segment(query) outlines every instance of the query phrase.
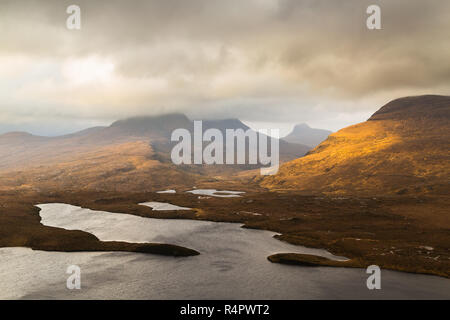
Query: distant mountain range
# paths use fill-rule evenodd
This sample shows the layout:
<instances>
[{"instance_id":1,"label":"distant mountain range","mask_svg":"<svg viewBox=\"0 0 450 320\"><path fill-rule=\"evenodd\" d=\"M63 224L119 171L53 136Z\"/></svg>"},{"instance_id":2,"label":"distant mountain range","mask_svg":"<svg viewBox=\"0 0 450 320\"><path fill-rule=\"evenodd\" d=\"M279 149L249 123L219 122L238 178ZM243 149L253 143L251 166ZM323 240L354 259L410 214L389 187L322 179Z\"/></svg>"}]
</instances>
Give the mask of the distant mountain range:
<instances>
[{"instance_id":1,"label":"distant mountain range","mask_svg":"<svg viewBox=\"0 0 450 320\"><path fill-rule=\"evenodd\" d=\"M306 123L296 125L291 133L282 139L288 142L301 144L309 146L313 148L325 140L332 132L327 130L311 128Z\"/></svg>"},{"instance_id":2,"label":"distant mountain range","mask_svg":"<svg viewBox=\"0 0 450 320\"><path fill-rule=\"evenodd\" d=\"M389 103L376 112L368 121L345 128L326 137L330 132L299 125L285 140L280 140L280 158L283 163L277 175L258 178L262 187L274 190L286 189L311 194L333 194L352 195L449 193L450 161L450 97L428 95L398 99ZM0 135L0 190L19 189L30 190L80 190L149 191L170 186L181 185L192 186L202 179L229 178L238 173L259 167L254 165L174 165L169 156L174 143L170 141L172 130L182 127L192 132L194 122L182 114L170 114L155 117L139 117L120 120L107 127L95 127L72 134L55 137L41 137L22 132L14 132ZM227 129L250 129L238 119L204 120L202 129L217 128L223 132ZM310 146L291 142L302 142L312 145L322 139L326 139L312 150Z\"/></svg>"},{"instance_id":3,"label":"distant mountain range","mask_svg":"<svg viewBox=\"0 0 450 320\"><path fill-rule=\"evenodd\" d=\"M312 194L324 193L329 194L365 195L388 194L448 194L450 177L450 97L446 96L427 95L423 96L401 98L388 103L375 113L368 121L345 128L331 135L323 142L304 157L285 163L280 169L277 175L264 178L260 185L270 189L290 189Z\"/></svg>"},{"instance_id":4,"label":"distant mountain range","mask_svg":"<svg viewBox=\"0 0 450 320\"><path fill-rule=\"evenodd\" d=\"M170 159L170 153L174 143L170 141L172 131L178 128L184 128L192 132L194 122L182 114L168 114L154 117L137 117L117 121L108 127L95 127L72 134L55 137L36 136L22 132L16 132L0 135L0 188L29 188L50 189L57 188L66 190L75 189L115 190L140 191L177 184L194 185L196 180L200 177L228 174L258 167L254 165L212 166L197 166L191 165L175 166ZM280 161L289 161L302 156L309 151L310 147L280 140ZM250 129L237 119L227 119L223 120L203 120L203 129L216 128L224 132L227 129Z\"/></svg>"}]
</instances>

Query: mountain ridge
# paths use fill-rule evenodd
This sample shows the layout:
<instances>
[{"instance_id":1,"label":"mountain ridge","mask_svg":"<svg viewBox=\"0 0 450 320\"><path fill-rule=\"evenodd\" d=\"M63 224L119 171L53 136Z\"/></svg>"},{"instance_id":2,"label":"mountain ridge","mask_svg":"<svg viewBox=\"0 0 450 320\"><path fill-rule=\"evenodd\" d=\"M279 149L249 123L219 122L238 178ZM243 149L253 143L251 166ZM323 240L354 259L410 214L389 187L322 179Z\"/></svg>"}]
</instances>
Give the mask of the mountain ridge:
<instances>
[{"instance_id":1,"label":"mountain ridge","mask_svg":"<svg viewBox=\"0 0 450 320\"><path fill-rule=\"evenodd\" d=\"M400 120L409 118L432 117L437 118L442 117L446 118L450 117L450 112L448 108L450 97L441 95L424 95L420 96L415 96L405 97L393 100L386 104L373 114L368 120L369 121L395 119Z\"/></svg>"}]
</instances>

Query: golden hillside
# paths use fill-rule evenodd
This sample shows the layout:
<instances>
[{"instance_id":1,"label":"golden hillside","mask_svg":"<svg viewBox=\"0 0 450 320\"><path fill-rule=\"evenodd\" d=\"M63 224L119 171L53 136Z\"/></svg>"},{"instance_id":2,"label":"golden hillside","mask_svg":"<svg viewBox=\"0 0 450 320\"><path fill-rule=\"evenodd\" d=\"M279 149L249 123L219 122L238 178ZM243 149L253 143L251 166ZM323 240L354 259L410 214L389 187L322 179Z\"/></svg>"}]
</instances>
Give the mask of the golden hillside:
<instances>
[{"instance_id":1,"label":"golden hillside","mask_svg":"<svg viewBox=\"0 0 450 320\"><path fill-rule=\"evenodd\" d=\"M314 149L306 156L287 163L281 167L277 175L268 177L262 180L262 186L271 189L293 189L307 193L378 195L385 194L416 194L420 193L447 194L449 190L450 166L450 97L440 96L420 96L399 99L390 102L373 115L368 121L345 128L329 136L329 138Z\"/></svg>"},{"instance_id":2,"label":"golden hillside","mask_svg":"<svg viewBox=\"0 0 450 320\"><path fill-rule=\"evenodd\" d=\"M12 190L10 189L41 191L57 190L62 191L84 190L103 191L146 191L171 185L185 183L189 185L193 185L195 175L184 172L175 166L153 159L153 151L150 144L146 141L133 141L135 142L118 143L85 151L77 150L69 157L56 159L48 164L24 168L20 170L6 171L0 171L0 190Z\"/></svg>"}]
</instances>

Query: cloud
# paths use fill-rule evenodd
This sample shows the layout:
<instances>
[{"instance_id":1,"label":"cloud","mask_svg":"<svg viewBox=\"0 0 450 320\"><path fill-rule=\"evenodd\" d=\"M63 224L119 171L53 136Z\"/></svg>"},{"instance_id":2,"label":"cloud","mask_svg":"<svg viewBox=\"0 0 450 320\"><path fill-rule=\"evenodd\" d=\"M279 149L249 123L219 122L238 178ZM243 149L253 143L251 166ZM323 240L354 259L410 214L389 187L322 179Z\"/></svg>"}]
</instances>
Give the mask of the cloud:
<instances>
[{"instance_id":1,"label":"cloud","mask_svg":"<svg viewBox=\"0 0 450 320\"><path fill-rule=\"evenodd\" d=\"M0 2L0 102L1 122L17 122L31 115L38 122L55 115L69 122L76 118L91 121L108 121L119 117L180 111L195 117L236 117L251 121L326 123L332 130L358 120L399 95L431 93L450 94L450 44L448 40L450 27L450 3L446 0L423 1L419 0L376 1L382 9L382 30L369 31L366 27L366 8L375 1L357 0L338 1L330 0L228 0L189 0L77 1L82 13L82 30L73 32L65 28L66 9L73 1L49 0L4 1Z\"/></svg>"}]
</instances>

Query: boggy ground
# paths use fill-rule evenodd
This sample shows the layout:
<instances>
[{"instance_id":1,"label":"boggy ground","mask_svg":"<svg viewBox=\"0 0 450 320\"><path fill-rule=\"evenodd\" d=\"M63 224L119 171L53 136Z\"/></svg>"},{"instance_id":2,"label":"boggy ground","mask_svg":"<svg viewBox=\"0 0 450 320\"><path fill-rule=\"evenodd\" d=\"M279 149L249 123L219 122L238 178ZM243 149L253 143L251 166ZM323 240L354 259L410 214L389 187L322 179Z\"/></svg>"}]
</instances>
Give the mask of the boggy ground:
<instances>
[{"instance_id":1,"label":"boggy ground","mask_svg":"<svg viewBox=\"0 0 450 320\"><path fill-rule=\"evenodd\" d=\"M39 209L33 205L40 203L66 203L96 210L131 214L144 217L188 219L241 223L247 228L263 229L278 232L277 239L294 244L327 249L334 254L348 257L350 261L338 266L365 267L374 263L382 268L410 272L424 273L450 277L450 218L448 213L449 197L410 197L402 196L379 198L352 198L302 195L291 192L268 192L251 184L222 184L220 188L213 184L198 185L198 188L210 188L247 191L242 198L218 198L185 193L186 189L178 189L176 194L159 194L152 192L138 193L84 192L48 192L44 194L29 192L3 192L0 196L0 247L13 246L22 246L51 251L128 251L182 255L197 254L194 250L168 245L149 245L99 241L96 237L88 233L44 226L40 224ZM314 265L330 265L328 261L301 255L277 255L269 257L272 262ZM138 203L147 201L160 201L195 209L191 211L155 211Z\"/></svg>"}]
</instances>

